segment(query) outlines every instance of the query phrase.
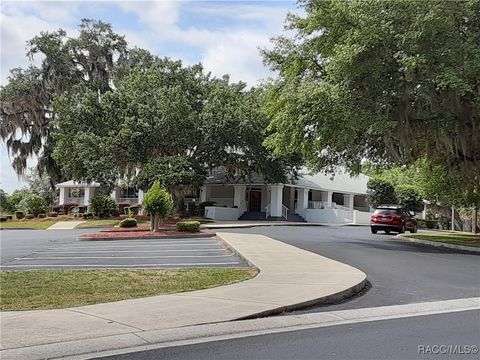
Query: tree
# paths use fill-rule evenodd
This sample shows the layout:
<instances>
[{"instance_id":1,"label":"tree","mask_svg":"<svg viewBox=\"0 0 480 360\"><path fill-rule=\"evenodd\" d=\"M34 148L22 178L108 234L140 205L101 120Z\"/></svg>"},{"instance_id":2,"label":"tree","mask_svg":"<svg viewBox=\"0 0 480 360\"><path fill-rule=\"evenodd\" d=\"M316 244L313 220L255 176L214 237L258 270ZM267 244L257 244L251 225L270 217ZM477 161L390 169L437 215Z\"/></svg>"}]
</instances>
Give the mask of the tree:
<instances>
[{"instance_id":1,"label":"tree","mask_svg":"<svg viewBox=\"0 0 480 360\"><path fill-rule=\"evenodd\" d=\"M15 209L10 202L8 194L2 189L0 189L0 211L3 212L8 213L12 213L16 210Z\"/></svg>"},{"instance_id":2,"label":"tree","mask_svg":"<svg viewBox=\"0 0 480 360\"><path fill-rule=\"evenodd\" d=\"M295 34L291 37L278 37L274 39L275 49L263 51L265 62L279 74L279 79L269 85L264 108L271 119L270 128L273 132L267 143L278 152L300 151L312 167L319 169L334 168L340 163L356 173L365 158L378 165L409 164L425 156L432 164L441 166L462 178L462 187L472 187L479 194L480 154L480 128L478 79L480 72L480 1L419 1L413 0L391 1L328 1L300 0L299 4L305 15L290 15L287 20L287 29Z\"/></svg>"},{"instance_id":3,"label":"tree","mask_svg":"<svg viewBox=\"0 0 480 360\"><path fill-rule=\"evenodd\" d=\"M39 174L38 168L31 168L25 178L29 188L32 192L42 196L49 205L54 203L55 198L55 191L52 186L52 182L49 175L46 173Z\"/></svg>"},{"instance_id":4,"label":"tree","mask_svg":"<svg viewBox=\"0 0 480 360\"><path fill-rule=\"evenodd\" d=\"M38 216L38 215L46 212L48 206L46 200L41 196L37 194L33 193L26 197L25 201L25 205L27 210L29 214L33 214L34 216Z\"/></svg>"},{"instance_id":5,"label":"tree","mask_svg":"<svg viewBox=\"0 0 480 360\"><path fill-rule=\"evenodd\" d=\"M164 187L162 187L159 181L155 181L152 186L144 196L143 203L143 208L148 211L150 215L151 231L158 232L159 230L159 226L163 224L163 218L168 215L171 211L173 207L173 201L171 196Z\"/></svg>"},{"instance_id":6,"label":"tree","mask_svg":"<svg viewBox=\"0 0 480 360\"><path fill-rule=\"evenodd\" d=\"M89 205L91 209L95 216L102 217L113 215L117 210L117 206L114 199L107 195L101 194L92 198Z\"/></svg>"},{"instance_id":7,"label":"tree","mask_svg":"<svg viewBox=\"0 0 480 360\"><path fill-rule=\"evenodd\" d=\"M84 85L96 92L103 93L111 89L115 76L115 65L120 62L124 68L128 58L126 44L123 37L114 33L110 25L99 21L83 19L79 27L79 35L75 37L67 37L66 32L60 29L54 32L43 32L27 43L27 55L32 58L38 56L41 60L40 66L32 65L26 69L12 69L7 85L2 87L0 93L0 137L4 140L13 159L12 164L18 174L23 174L27 166L27 158L34 154L39 156L38 167L40 174L46 172L50 175L52 182L57 182L63 178L60 170L51 156L54 144L51 136L56 118L56 111L53 102L56 97L69 92L78 85Z\"/></svg>"},{"instance_id":8,"label":"tree","mask_svg":"<svg viewBox=\"0 0 480 360\"><path fill-rule=\"evenodd\" d=\"M397 200L395 196L395 190L392 184L388 182L378 179L373 178L368 181L367 186L367 201L369 205L375 208L383 204L396 204Z\"/></svg>"},{"instance_id":9,"label":"tree","mask_svg":"<svg viewBox=\"0 0 480 360\"><path fill-rule=\"evenodd\" d=\"M422 199L420 195L417 190L412 186L404 185L400 185L395 188L395 196L398 204L403 206L407 210L416 213L421 212L424 208L424 204Z\"/></svg>"},{"instance_id":10,"label":"tree","mask_svg":"<svg viewBox=\"0 0 480 360\"><path fill-rule=\"evenodd\" d=\"M26 204L27 198L34 194L29 190L30 189L24 188L16 190L10 195L7 198L13 211L19 210L22 211L26 211L27 209Z\"/></svg>"}]
</instances>

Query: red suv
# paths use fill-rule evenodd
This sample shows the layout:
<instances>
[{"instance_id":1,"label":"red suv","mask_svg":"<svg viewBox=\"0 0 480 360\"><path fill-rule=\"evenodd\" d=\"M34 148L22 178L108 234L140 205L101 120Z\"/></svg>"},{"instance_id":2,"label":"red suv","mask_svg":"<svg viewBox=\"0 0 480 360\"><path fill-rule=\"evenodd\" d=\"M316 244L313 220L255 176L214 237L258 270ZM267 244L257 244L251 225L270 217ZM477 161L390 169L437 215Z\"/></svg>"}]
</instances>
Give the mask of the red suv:
<instances>
[{"instance_id":1,"label":"red suv","mask_svg":"<svg viewBox=\"0 0 480 360\"><path fill-rule=\"evenodd\" d=\"M401 206L393 205L380 205L371 216L370 224L372 233L375 234L380 230L384 231L388 234L392 231L400 233L403 233L407 230L413 233L417 233L417 223L413 216Z\"/></svg>"}]
</instances>

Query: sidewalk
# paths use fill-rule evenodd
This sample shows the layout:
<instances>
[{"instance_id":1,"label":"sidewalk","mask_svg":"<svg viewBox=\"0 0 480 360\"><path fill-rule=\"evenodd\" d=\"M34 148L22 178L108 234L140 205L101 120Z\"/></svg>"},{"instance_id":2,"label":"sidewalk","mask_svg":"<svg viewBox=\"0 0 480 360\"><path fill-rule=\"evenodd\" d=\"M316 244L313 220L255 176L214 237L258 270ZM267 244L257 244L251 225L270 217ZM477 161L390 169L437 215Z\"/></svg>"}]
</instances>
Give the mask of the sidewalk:
<instances>
[{"instance_id":1,"label":"sidewalk","mask_svg":"<svg viewBox=\"0 0 480 360\"><path fill-rule=\"evenodd\" d=\"M261 270L259 275L253 279L240 283L197 291L137 299L58 310L47 310L1 313L2 330L1 335L1 359L44 358L51 355L57 357L129 347L141 342L142 333L153 330L170 329L201 324L222 322L280 312L323 302L339 300L360 291L365 284L366 274L350 266L260 235L219 233L219 238ZM118 335L115 341L111 341L113 335Z\"/></svg>"},{"instance_id":2,"label":"sidewalk","mask_svg":"<svg viewBox=\"0 0 480 360\"><path fill-rule=\"evenodd\" d=\"M75 229L77 225L84 223L86 221L59 221L48 228L46 229L49 230L66 230Z\"/></svg>"}]
</instances>

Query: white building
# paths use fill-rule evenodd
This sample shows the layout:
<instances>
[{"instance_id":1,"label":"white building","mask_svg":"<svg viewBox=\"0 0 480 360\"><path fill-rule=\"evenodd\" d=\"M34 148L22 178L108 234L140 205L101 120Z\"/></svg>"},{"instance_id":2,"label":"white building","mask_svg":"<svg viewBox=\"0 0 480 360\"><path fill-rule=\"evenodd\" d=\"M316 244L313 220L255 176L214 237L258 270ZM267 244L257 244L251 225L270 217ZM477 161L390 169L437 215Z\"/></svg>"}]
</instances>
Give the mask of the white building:
<instances>
[{"instance_id":1,"label":"white building","mask_svg":"<svg viewBox=\"0 0 480 360\"><path fill-rule=\"evenodd\" d=\"M248 182L239 179L229 180L226 174L217 173L207 177L205 184L197 191L195 197L188 199L198 205L205 202L211 202L213 206L206 206L204 216L216 220L283 220L341 224L346 223L369 224L371 210L366 201L366 194L368 177L361 175L353 177L341 172L334 175L313 174L303 170L298 177L285 184L265 184L260 176ZM60 191L59 204L71 202L84 206L88 206L90 200L99 186L97 183L85 184L68 181L57 185ZM117 203L135 205L142 203L143 191L132 188L117 187L111 196Z\"/></svg>"}]
</instances>

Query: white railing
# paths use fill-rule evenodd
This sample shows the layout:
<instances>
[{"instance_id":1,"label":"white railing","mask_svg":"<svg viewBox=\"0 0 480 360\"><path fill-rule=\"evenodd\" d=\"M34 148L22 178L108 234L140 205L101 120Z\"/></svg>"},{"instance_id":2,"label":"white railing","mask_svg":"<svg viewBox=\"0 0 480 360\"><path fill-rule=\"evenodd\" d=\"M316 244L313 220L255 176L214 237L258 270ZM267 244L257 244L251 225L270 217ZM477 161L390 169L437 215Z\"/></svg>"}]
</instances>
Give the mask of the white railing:
<instances>
[{"instance_id":1,"label":"white railing","mask_svg":"<svg viewBox=\"0 0 480 360\"><path fill-rule=\"evenodd\" d=\"M288 210L289 210L286 206L282 204L282 217L284 217L287 221L288 215Z\"/></svg>"},{"instance_id":2,"label":"white railing","mask_svg":"<svg viewBox=\"0 0 480 360\"><path fill-rule=\"evenodd\" d=\"M269 216L270 218L271 212L271 204L268 204L265 208L266 218L267 220Z\"/></svg>"}]
</instances>

